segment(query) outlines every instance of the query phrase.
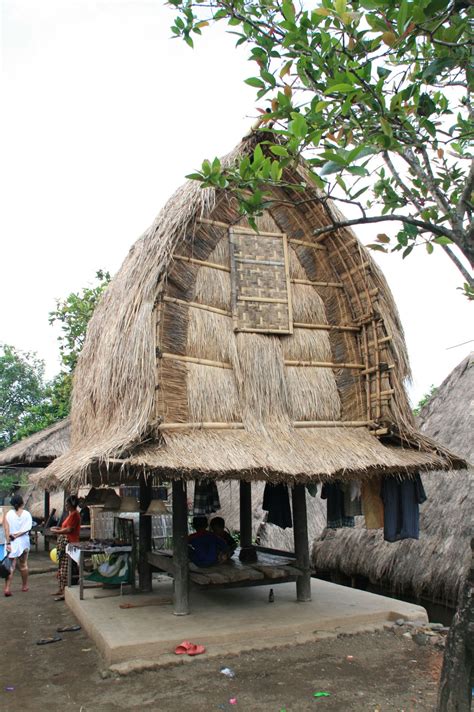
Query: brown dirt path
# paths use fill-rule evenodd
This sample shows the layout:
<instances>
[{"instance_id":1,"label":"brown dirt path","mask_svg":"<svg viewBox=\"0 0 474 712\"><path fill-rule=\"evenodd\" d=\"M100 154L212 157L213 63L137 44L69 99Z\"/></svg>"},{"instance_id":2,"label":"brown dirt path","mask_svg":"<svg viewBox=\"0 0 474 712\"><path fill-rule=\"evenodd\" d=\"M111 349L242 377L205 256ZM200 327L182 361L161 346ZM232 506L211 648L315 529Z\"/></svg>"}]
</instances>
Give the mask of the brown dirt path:
<instances>
[{"instance_id":1,"label":"brown dirt path","mask_svg":"<svg viewBox=\"0 0 474 712\"><path fill-rule=\"evenodd\" d=\"M57 627L76 622L64 603L55 602L50 594L56 582L50 573L31 576L29 593L21 593L19 575L15 579L12 598L0 598L0 627L2 638L0 673L0 709L4 712L118 712L122 710L151 710L159 712L208 712L212 710L243 712L337 712L432 712L436 701L436 689L442 655L431 647L419 647L412 641L388 631L337 638L289 648L242 654L220 660L197 658L189 663L120 678L100 678L103 665L93 644L82 631L62 634L62 642L37 647L36 640L54 634ZM236 679L229 679L219 672L224 665L235 670ZM315 691L328 691L329 697L313 698ZM238 701L233 705L228 702L233 697ZM346 659L347 654L354 656L352 662Z\"/></svg>"}]
</instances>

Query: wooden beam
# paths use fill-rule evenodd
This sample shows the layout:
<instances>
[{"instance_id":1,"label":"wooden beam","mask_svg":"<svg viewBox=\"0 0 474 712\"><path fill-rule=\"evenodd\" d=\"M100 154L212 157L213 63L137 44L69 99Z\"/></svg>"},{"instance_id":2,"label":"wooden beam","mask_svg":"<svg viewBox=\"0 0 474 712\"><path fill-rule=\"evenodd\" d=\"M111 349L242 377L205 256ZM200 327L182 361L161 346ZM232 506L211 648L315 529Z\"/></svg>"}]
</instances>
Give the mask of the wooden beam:
<instances>
[{"instance_id":1,"label":"wooden beam","mask_svg":"<svg viewBox=\"0 0 474 712\"><path fill-rule=\"evenodd\" d=\"M240 483L240 542L241 548L249 547L252 543L252 508L251 487L251 483L241 480Z\"/></svg>"},{"instance_id":2,"label":"wooden beam","mask_svg":"<svg viewBox=\"0 0 474 712\"><path fill-rule=\"evenodd\" d=\"M49 491L45 490L44 493L44 527L47 524L50 516L50 495ZM44 550L49 552L49 543L46 537L44 537ZM73 569L71 565L69 565L69 569Z\"/></svg>"},{"instance_id":3,"label":"wooden beam","mask_svg":"<svg viewBox=\"0 0 474 712\"><path fill-rule=\"evenodd\" d=\"M292 492L293 518L294 544L295 546L296 564L301 571L302 575L297 578L296 584L297 600L300 602L306 602L311 601L311 584L310 561L308 538L306 501L306 490L305 486L300 484L293 487Z\"/></svg>"},{"instance_id":4,"label":"wooden beam","mask_svg":"<svg viewBox=\"0 0 474 712\"><path fill-rule=\"evenodd\" d=\"M202 266L230 273L230 268L226 266L215 263L210 262L188 257L174 254L172 258L178 260L197 265L198 266Z\"/></svg>"},{"instance_id":5,"label":"wooden beam","mask_svg":"<svg viewBox=\"0 0 474 712\"><path fill-rule=\"evenodd\" d=\"M189 572L188 549L188 518L186 488L186 484L184 480L173 480L172 487L173 529L173 553L174 575L174 614L178 616L189 614Z\"/></svg>"},{"instance_id":6,"label":"wooden beam","mask_svg":"<svg viewBox=\"0 0 474 712\"><path fill-rule=\"evenodd\" d=\"M140 506L139 523L139 542L138 561L139 589L143 592L148 592L152 590L152 572L148 560L148 554L152 548L152 517L143 515L147 510L152 498L152 481L151 477L147 478L144 473L141 473L139 479L139 502Z\"/></svg>"}]
</instances>

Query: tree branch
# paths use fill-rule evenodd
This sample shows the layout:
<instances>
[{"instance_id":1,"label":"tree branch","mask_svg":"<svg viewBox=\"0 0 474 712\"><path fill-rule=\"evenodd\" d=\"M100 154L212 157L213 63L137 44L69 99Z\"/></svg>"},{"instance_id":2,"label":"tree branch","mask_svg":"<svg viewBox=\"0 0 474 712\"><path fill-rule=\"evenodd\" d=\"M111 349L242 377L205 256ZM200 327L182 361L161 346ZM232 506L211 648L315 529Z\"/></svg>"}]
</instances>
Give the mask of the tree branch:
<instances>
[{"instance_id":1,"label":"tree branch","mask_svg":"<svg viewBox=\"0 0 474 712\"><path fill-rule=\"evenodd\" d=\"M448 245L441 245L446 253L453 262L464 277L466 281L470 287L474 287L474 277L470 275L470 274L459 259L449 247Z\"/></svg>"},{"instance_id":2,"label":"tree branch","mask_svg":"<svg viewBox=\"0 0 474 712\"><path fill-rule=\"evenodd\" d=\"M442 227L442 226L429 223L408 216L391 214L393 215L366 217L344 221L335 221L330 225L315 229L312 234L318 236L337 229L360 224L365 224L392 221L396 221L409 224L418 227L424 231L430 232L436 235L446 237L454 241L454 236L452 231Z\"/></svg>"},{"instance_id":3,"label":"tree branch","mask_svg":"<svg viewBox=\"0 0 474 712\"><path fill-rule=\"evenodd\" d=\"M421 213L422 207L416 197L405 183L404 183L395 167L392 162L390 157L387 151L384 151L382 155L386 164L391 172L394 179L397 184L404 194L417 209Z\"/></svg>"}]
</instances>

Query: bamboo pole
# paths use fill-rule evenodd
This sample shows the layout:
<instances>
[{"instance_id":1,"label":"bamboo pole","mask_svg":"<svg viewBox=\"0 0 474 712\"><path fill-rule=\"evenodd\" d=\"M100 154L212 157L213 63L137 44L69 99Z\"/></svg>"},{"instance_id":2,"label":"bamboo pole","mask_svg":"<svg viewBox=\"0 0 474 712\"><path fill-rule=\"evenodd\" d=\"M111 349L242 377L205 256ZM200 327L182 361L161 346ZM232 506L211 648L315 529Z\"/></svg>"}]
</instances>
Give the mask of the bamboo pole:
<instances>
[{"instance_id":1,"label":"bamboo pole","mask_svg":"<svg viewBox=\"0 0 474 712\"><path fill-rule=\"evenodd\" d=\"M244 429L243 423L237 422L230 423L222 422L194 422L172 423L165 423L167 422L159 424L158 429L162 431L171 431L176 430L176 431L189 429L214 430L231 430Z\"/></svg>"},{"instance_id":2,"label":"bamboo pole","mask_svg":"<svg viewBox=\"0 0 474 712\"><path fill-rule=\"evenodd\" d=\"M221 228L232 231L238 233L243 233L255 235L258 234L258 235L274 237L282 237L283 233L260 231L261 230L256 231L251 228L246 226L242 226L235 224L229 224L205 218L198 218L197 223Z\"/></svg>"},{"instance_id":3,"label":"bamboo pole","mask_svg":"<svg viewBox=\"0 0 474 712\"><path fill-rule=\"evenodd\" d=\"M254 296L238 296L237 299L238 302L250 302L271 303L288 304L288 301L284 299L271 298L267 298Z\"/></svg>"},{"instance_id":4,"label":"bamboo pole","mask_svg":"<svg viewBox=\"0 0 474 712\"><path fill-rule=\"evenodd\" d=\"M376 405L376 411L375 415L377 422L381 416L381 382L379 366L380 366L380 354L379 349L377 328L378 328L375 318L372 322L372 327L374 344L375 364L377 370L375 375L376 391Z\"/></svg>"},{"instance_id":5,"label":"bamboo pole","mask_svg":"<svg viewBox=\"0 0 474 712\"><path fill-rule=\"evenodd\" d=\"M290 279L291 283L295 284L299 284L317 287L331 287L344 289L344 285L339 282L333 282L315 281L300 279Z\"/></svg>"},{"instance_id":6,"label":"bamboo pole","mask_svg":"<svg viewBox=\"0 0 474 712\"><path fill-rule=\"evenodd\" d=\"M200 266L208 267L214 269L224 271L230 273L230 268L226 266L215 263L184 256L175 254L172 259L174 259L186 262Z\"/></svg>"},{"instance_id":7,"label":"bamboo pole","mask_svg":"<svg viewBox=\"0 0 474 712\"><path fill-rule=\"evenodd\" d=\"M195 302L187 301L174 297L164 296L163 300L167 303L172 303L189 307L196 308L215 313L225 316L232 316L231 312L217 308Z\"/></svg>"},{"instance_id":8,"label":"bamboo pole","mask_svg":"<svg viewBox=\"0 0 474 712\"><path fill-rule=\"evenodd\" d=\"M369 367L369 360L368 343L367 330L365 326L362 329L362 336L364 348L364 358L366 366L365 370L360 373L365 375L366 406L366 411L368 420L372 419L371 418L371 382L370 375L371 371Z\"/></svg>"},{"instance_id":9,"label":"bamboo pole","mask_svg":"<svg viewBox=\"0 0 474 712\"><path fill-rule=\"evenodd\" d=\"M325 427L323 428L332 427L366 427L372 425L371 419L366 421L296 421L292 424L294 428L312 428Z\"/></svg>"},{"instance_id":10,"label":"bamboo pole","mask_svg":"<svg viewBox=\"0 0 474 712\"><path fill-rule=\"evenodd\" d=\"M289 243L292 245L296 245L308 247L317 250L326 251L327 249L325 246L307 241L296 239L289 238Z\"/></svg>"},{"instance_id":11,"label":"bamboo pole","mask_svg":"<svg viewBox=\"0 0 474 712\"><path fill-rule=\"evenodd\" d=\"M343 273L339 276L343 279L352 275L356 273L356 272L364 269L370 265L370 264L369 260L365 262L361 263L355 267L354 267Z\"/></svg>"},{"instance_id":12,"label":"bamboo pole","mask_svg":"<svg viewBox=\"0 0 474 712\"><path fill-rule=\"evenodd\" d=\"M203 365L228 369L232 370L232 365L229 363L216 361L181 355L164 352L161 356L163 359L174 360L198 364Z\"/></svg>"},{"instance_id":13,"label":"bamboo pole","mask_svg":"<svg viewBox=\"0 0 474 712\"><path fill-rule=\"evenodd\" d=\"M314 324L294 322L293 326L296 328L304 328L317 330L334 331L360 332L361 328L360 326L339 325L321 324Z\"/></svg>"},{"instance_id":14,"label":"bamboo pole","mask_svg":"<svg viewBox=\"0 0 474 712\"><path fill-rule=\"evenodd\" d=\"M391 396L395 393L395 389L386 389L388 390L380 391L377 393L372 395L371 397L373 400ZM377 417L380 418L380 415Z\"/></svg>"},{"instance_id":15,"label":"bamboo pole","mask_svg":"<svg viewBox=\"0 0 474 712\"><path fill-rule=\"evenodd\" d=\"M362 371L361 370L361 375L365 375L369 374L376 373L378 367L374 366ZM395 368L395 364L389 364L385 369L384 367L383 372L390 371L388 370L392 370Z\"/></svg>"},{"instance_id":16,"label":"bamboo pole","mask_svg":"<svg viewBox=\"0 0 474 712\"><path fill-rule=\"evenodd\" d=\"M233 329L236 331L246 333L256 333L275 334L279 334L286 335L294 333L289 328L283 329L262 328L254 327L256 328L246 327L238 327L238 326Z\"/></svg>"},{"instance_id":17,"label":"bamboo pole","mask_svg":"<svg viewBox=\"0 0 474 712\"><path fill-rule=\"evenodd\" d=\"M336 363L330 362L308 361L285 360L283 365L290 366L312 367L331 368L362 369L366 368L364 364L350 363Z\"/></svg>"},{"instance_id":18,"label":"bamboo pole","mask_svg":"<svg viewBox=\"0 0 474 712\"><path fill-rule=\"evenodd\" d=\"M293 333L293 316L292 293L290 282L289 255L288 250L288 242L287 235L284 233L283 240L284 261L285 265L285 274L287 290L288 308L288 324L290 333Z\"/></svg>"}]
</instances>

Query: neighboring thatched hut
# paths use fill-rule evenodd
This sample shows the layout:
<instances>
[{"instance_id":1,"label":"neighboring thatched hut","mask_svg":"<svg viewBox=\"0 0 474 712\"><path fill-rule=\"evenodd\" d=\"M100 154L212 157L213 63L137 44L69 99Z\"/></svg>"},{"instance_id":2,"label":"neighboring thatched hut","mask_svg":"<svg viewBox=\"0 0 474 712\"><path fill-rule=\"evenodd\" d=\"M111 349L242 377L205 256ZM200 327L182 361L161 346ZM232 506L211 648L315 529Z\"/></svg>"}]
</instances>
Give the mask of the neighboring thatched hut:
<instances>
[{"instance_id":1,"label":"neighboring thatched hut","mask_svg":"<svg viewBox=\"0 0 474 712\"><path fill-rule=\"evenodd\" d=\"M408 540L395 543L384 542L382 531L369 531L362 527L350 531L344 530L329 532L321 539L314 542L312 556L316 569L342 573L348 576L362 576L377 584L395 592L401 592L455 605L470 564L470 542L473 534L472 519L474 508L474 468L454 473L434 473L424 481L428 500L420 509L420 541ZM419 422L421 431L462 455L470 462L474 463L474 352L455 368L420 413Z\"/></svg>"},{"instance_id":2,"label":"neighboring thatched hut","mask_svg":"<svg viewBox=\"0 0 474 712\"><path fill-rule=\"evenodd\" d=\"M44 467L51 463L54 459L68 452L70 448L70 419L66 418L32 435L27 437L0 451L0 467L22 467L33 468Z\"/></svg>"},{"instance_id":3,"label":"neighboring thatched hut","mask_svg":"<svg viewBox=\"0 0 474 712\"><path fill-rule=\"evenodd\" d=\"M402 329L394 301L383 276L370 255L350 230L338 230L315 239L313 230L328 223L336 208L312 186L299 190L308 177L303 165L286 172L284 179L298 188L272 188L267 210L257 219L258 233L240 216L237 201L223 190L203 190L197 182L187 182L165 206L154 223L133 248L94 312L75 374L72 412L71 451L54 461L46 471L48 482L69 490L86 482L115 484L140 475L167 478L175 481L175 511L181 512L175 538L185 558L184 533L185 479L207 478L240 480L241 510L251 514L250 481L257 480L293 485L295 532L301 551L306 534L305 483L337 478L350 479L462 466L464 462L416 431L403 384L409 369ZM222 161L228 165L240 156L251 155L262 134L249 136ZM250 538L247 515L244 537Z\"/></svg>"}]
</instances>

